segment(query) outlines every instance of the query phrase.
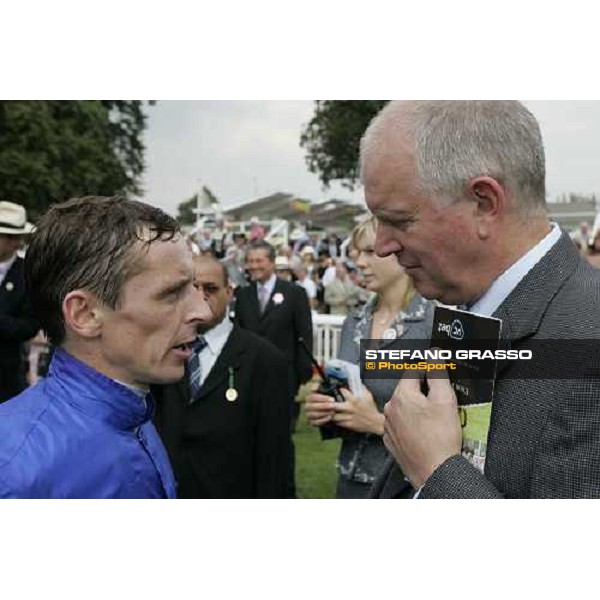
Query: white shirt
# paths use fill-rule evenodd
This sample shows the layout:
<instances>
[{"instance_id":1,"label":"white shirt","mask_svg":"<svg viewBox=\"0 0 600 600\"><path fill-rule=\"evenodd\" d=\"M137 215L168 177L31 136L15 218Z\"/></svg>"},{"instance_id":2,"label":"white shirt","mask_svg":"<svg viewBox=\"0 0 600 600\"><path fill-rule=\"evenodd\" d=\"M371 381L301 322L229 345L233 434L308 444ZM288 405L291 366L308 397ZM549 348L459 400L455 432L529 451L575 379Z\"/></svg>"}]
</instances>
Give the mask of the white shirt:
<instances>
[{"instance_id":1,"label":"white shirt","mask_svg":"<svg viewBox=\"0 0 600 600\"><path fill-rule=\"evenodd\" d=\"M277 279L276 275L274 272L267 281L263 283L259 281L255 282L257 283L257 289L258 291L261 287L263 288L267 288L269 297L272 295Z\"/></svg>"},{"instance_id":2,"label":"white shirt","mask_svg":"<svg viewBox=\"0 0 600 600\"><path fill-rule=\"evenodd\" d=\"M480 299L475 302L467 311L484 316L491 316L521 281L561 238L561 231L557 223L551 223L552 229L544 238L497 278ZM418 499L420 493L423 488L421 487L412 499Z\"/></svg>"},{"instance_id":3,"label":"white shirt","mask_svg":"<svg viewBox=\"0 0 600 600\"><path fill-rule=\"evenodd\" d=\"M9 260L2 262L0 262L0 285L8 272L17 258L17 254L15 253Z\"/></svg>"},{"instance_id":4,"label":"white shirt","mask_svg":"<svg viewBox=\"0 0 600 600\"><path fill-rule=\"evenodd\" d=\"M274 272L269 279L264 283L259 282L261 281L256 281L257 287L257 295L260 306L261 293L261 289L266 289L267 293L265 305L265 308L273 292L277 279L276 275Z\"/></svg>"},{"instance_id":5,"label":"white shirt","mask_svg":"<svg viewBox=\"0 0 600 600\"><path fill-rule=\"evenodd\" d=\"M496 279L480 299L470 307L469 312L485 316L491 316L521 281L558 241L561 236L561 231L557 223L552 223L552 229L544 238Z\"/></svg>"},{"instance_id":6,"label":"white shirt","mask_svg":"<svg viewBox=\"0 0 600 600\"><path fill-rule=\"evenodd\" d=\"M141 387L128 384L116 379L112 379L117 383L125 387L134 393L141 400L143 404L145 409L147 410L147 406L146 397L149 391L149 386L145 386Z\"/></svg>"},{"instance_id":7,"label":"white shirt","mask_svg":"<svg viewBox=\"0 0 600 600\"><path fill-rule=\"evenodd\" d=\"M322 284L324 287L328 286L331 282L335 280L336 276L336 271L335 266L329 266L325 271L322 278Z\"/></svg>"},{"instance_id":8,"label":"white shirt","mask_svg":"<svg viewBox=\"0 0 600 600\"><path fill-rule=\"evenodd\" d=\"M306 292L309 299L314 299L316 296L317 290L315 282L313 281L307 276L303 281L298 280L296 284L305 289Z\"/></svg>"},{"instance_id":9,"label":"white shirt","mask_svg":"<svg viewBox=\"0 0 600 600\"><path fill-rule=\"evenodd\" d=\"M199 355L201 370L201 376L200 385L202 385L216 362L226 343L233 328L233 325L227 315L226 315L222 321L203 335L207 343L206 347L202 349Z\"/></svg>"}]
</instances>

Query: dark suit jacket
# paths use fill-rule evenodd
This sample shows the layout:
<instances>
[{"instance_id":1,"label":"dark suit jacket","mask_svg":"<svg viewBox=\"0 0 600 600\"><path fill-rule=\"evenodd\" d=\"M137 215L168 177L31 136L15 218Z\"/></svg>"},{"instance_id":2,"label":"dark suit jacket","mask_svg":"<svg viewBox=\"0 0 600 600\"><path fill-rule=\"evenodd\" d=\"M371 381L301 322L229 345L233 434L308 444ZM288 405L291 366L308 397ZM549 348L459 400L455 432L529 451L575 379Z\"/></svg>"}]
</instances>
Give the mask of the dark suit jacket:
<instances>
[{"instance_id":1,"label":"dark suit jacket","mask_svg":"<svg viewBox=\"0 0 600 600\"><path fill-rule=\"evenodd\" d=\"M235 306L235 322L241 327L264 337L282 351L288 361L291 384L291 395L294 396L300 384L310 380L312 373L312 365L310 359L298 343L298 338L303 337L309 349L312 349L312 321L310 308L307 296L303 288L293 283L277 279L272 295L262 315L259 306L256 283L252 282L249 286L238 289ZM274 302L275 297L283 299L278 303Z\"/></svg>"},{"instance_id":2,"label":"dark suit jacket","mask_svg":"<svg viewBox=\"0 0 600 600\"><path fill-rule=\"evenodd\" d=\"M581 258L567 234L563 233L562 237L510 294L493 316L503 320L502 337L515 350L531 339L590 340L590 344L578 359L581 379L551 379L556 364L548 364L548 379L508 379L525 367L517 361L499 363L493 404L484 475L459 455L451 457L438 467L421 490L420 498L547 498L600 497L600 385L597 348L600 337L600 273ZM389 460L373 490L374 497L397 497L407 490L395 462Z\"/></svg>"},{"instance_id":3,"label":"dark suit jacket","mask_svg":"<svg viewBox=\"0 0 600 600\"><path fill-rule=\"evenodd\" d=\"M22 356L23 350L23 342L35 336L40 327L38 321L33 317L26 294L23 273L23 262L22 258L17 258L11 267L0 285L0 402L20 393L24 386L24 377Z\"/></svg>"},{"instance_id":4,"label":"dark suit jacket","mask_svg":"<svg viewBox=\"0 0 600 600\"><path fill-rule=\"evenodd\" d=\"M197 400L190 404L189 375L176 384L151 387L156 402L155 423L170 457L178 485L178 498L285 498L287 494L287 472L289 417L285 360L279 351L266 341L235 326L202 387ZM229 387L229 367L234 372L234 385L239 397L231 403L224 395Z\"/></svg>"}]
</instances>

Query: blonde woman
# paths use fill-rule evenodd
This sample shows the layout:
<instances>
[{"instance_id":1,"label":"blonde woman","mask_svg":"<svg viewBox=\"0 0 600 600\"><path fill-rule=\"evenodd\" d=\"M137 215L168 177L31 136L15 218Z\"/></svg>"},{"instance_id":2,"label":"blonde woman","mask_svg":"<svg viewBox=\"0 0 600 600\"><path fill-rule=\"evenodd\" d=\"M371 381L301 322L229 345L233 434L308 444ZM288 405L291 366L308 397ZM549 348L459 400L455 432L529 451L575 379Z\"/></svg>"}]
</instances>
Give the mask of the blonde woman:
<instances>
[{"instance_id":1,"label":"blonde woman","mask_svg":"<svg viewBox=\"0 0 600 600\"><path fill-rule=\"evenodd\" d=\"M382 347L395 338L416 339L429 339L433 314L433 304L420 296L415 290L409 277L393 256L382 258L377 256L374 251L376 220L372 216L352 231L352 244L358 252L356 265L362 272L366 288L376 294L363 308L350 313L344 321L338 358L358 365L361 339L379 339ZM306 411L309 423L318 426L333 422L348 431L359 434L343 439L338 462L339 475L336 496L340 498L367 498L374 480L383 466L387 453L382 441L384 420L383 407L390 398L397 384L397 380L364 379L365 395L358 397L344 390L345 402L336 404L332 398L316 393L309 394L306 401Z\"/></svg>"}]
</instances>

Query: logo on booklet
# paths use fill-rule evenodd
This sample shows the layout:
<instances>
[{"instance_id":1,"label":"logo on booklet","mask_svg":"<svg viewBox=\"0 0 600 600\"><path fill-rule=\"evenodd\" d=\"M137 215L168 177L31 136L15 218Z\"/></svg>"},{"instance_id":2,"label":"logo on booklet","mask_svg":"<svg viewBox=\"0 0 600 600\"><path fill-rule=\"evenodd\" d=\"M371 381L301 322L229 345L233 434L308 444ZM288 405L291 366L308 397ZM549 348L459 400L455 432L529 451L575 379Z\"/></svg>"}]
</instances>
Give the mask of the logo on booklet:
<instances>
[{"instance_id":1,"label":"logo on booklet","mask_svg":"<svg viewBox=\"0 0 600 600\"><path fill-rule=\"evenodd\" d=\"M450 337L456 340L462 340L465 335L464 328L462 322L458 319L454 319L451 324L439 322L438 327L438 333L446 333Z\"/></svg>"},{"instance_id":2,"label":"logo on booklet","mask_svg":"<svg viewBox=\"0 0 600 600\"><path fill-rule=\"evenodd\" d=\"M462 340L465 334L463 326L460 320L455 319L451 325L450 337L457 340Z\"/></svg>"}]
</instances>

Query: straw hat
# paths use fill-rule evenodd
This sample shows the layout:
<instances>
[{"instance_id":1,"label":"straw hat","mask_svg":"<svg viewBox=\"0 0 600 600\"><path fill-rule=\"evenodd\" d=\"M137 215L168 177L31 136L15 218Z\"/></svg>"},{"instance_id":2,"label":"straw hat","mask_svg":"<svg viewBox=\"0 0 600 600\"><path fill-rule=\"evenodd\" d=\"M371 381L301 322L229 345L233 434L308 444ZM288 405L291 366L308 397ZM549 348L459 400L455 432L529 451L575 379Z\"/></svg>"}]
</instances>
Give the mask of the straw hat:
<instances>
[{"instance_id":1,"label":"straw hat","mask_svg":"<svg viewBox=\"0 0 600 600\"><path fill-rule=\"evenodd\" d=\"M289 270L290 266L288 260L285 256L277 256L275 260L275 266L276 270Z\"/></svg>"},{"instance_id":2,"label":"straw hat","mask_svg":"<svg viewBox=\"0 0 600 600\"><path fill-rule=\"evenodd\" d=\"M23 206L7 201L0 201L0 234L13 235L22 235L31 233L34 228L33 224L27 222L26 210Z\"/></svg>"}]
</instances>

